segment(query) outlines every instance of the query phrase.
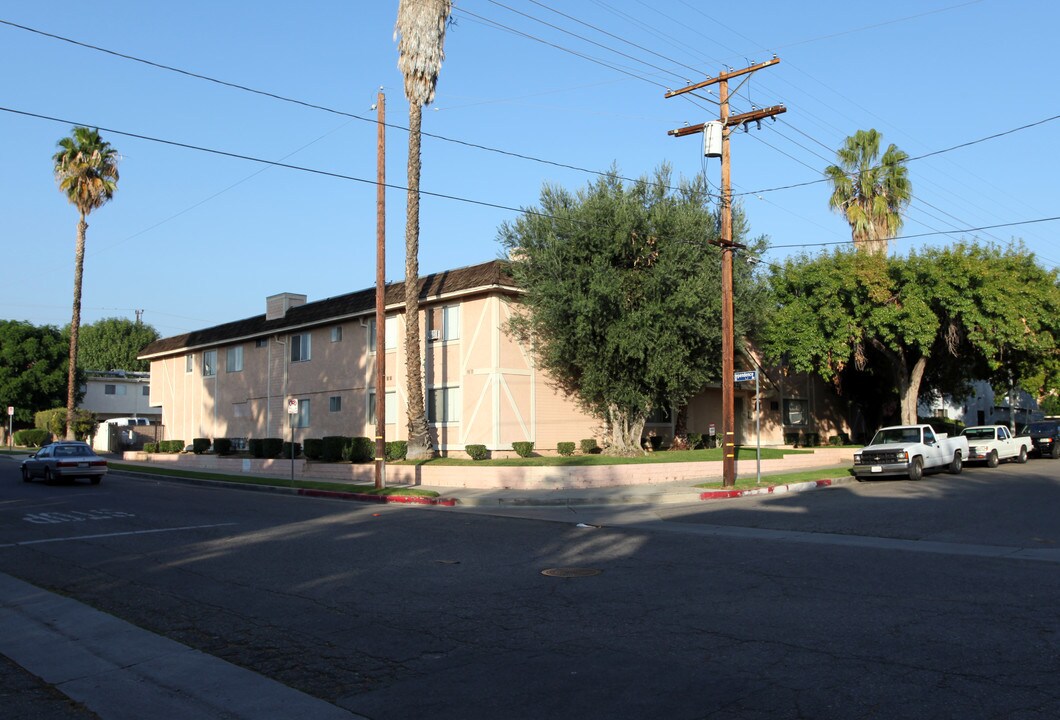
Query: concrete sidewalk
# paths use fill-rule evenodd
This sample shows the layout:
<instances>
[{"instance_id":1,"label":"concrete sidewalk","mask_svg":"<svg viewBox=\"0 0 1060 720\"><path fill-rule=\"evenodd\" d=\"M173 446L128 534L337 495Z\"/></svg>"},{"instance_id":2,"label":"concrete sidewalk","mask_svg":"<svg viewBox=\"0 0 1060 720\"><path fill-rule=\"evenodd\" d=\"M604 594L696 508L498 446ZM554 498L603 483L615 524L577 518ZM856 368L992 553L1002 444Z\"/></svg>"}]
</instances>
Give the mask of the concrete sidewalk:
<instances>
[{"instance_id":1,"label":"concrete sidewalk","mask_svg":"<svg viewBox=\"0 0 1060 720\"><path fill-rule=\"evenodd\" d=\"M0 652L104 720L141 720L148 717L169 720L288 720L301 717L325 720L366 720L357 715L255 673L183 645L72 600L44 590L0 572ZM53 717L85 717L85 713L72 705L67 713L56 712Z\"/></svg>"},{"instance_id":2,"label":"concrete sidewalk","mask_svg":"<svg viewBox=\"0 0 1060 720\"><path fill-rule=\"evenodd\" d=\"M856 481L849 474L847 465L823 465L821 469L834 467L835 471L828 479L776 485L771 485L770 476L763 474L760 487L718 490L698 488L688 481L659 482L650 484L528 489L522 488L474 488L421 485L410 486L388 485L398 491L401 487L437 492L438 498L396 495L382 496L343 490L313 490L271 485L255 485L249 481L253 476L230 473L232 478L242 482L182 478L145 472L140 474L123 470L112 471L160 480L307 496L370 502L471 507L541 507L680 504L766 494L779 494L814 490ZM302 477L298 480L321 480L341 485L332 478ZM721 480L720 476L705 481ZM131 466L138 463L122 462Z\"/></svg>"}]
</instances>

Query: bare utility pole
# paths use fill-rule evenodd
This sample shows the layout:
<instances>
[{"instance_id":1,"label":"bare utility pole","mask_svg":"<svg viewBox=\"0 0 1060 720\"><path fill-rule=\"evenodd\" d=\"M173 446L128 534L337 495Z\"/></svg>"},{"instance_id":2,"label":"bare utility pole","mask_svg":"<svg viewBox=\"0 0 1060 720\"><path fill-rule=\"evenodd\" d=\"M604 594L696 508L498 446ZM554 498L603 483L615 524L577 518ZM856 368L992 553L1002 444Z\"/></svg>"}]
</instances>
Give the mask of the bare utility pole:
<instances>
[{"instance_id":1,"label":"bare utility pole","mask_svg":"<svg viewBox=\"0 0 1060 720\"><path fill-rule=\"evenodd\" d=\"M721 132L721 236L716 243L722 250L722 369L721 376L722 398L723 478L724 486L733 486L735 482L734 346L733 280L732 251L743 246L733 241L732 230L732 199L729 139L732 127L761 121L787 111L784 106L780 105L731 116L729 112L729 79L749 75L756 71L780 63L779 57L774 59L739 70L730 70L698 83L664 94L668 98L718 84ZM668 131L669 135L679 137L704 132L710 123L701 124Z\"/></svg>"},{"instance_id":2,"label":"bare utility pole","mask_svg":"<svg viewBox=\"0 0 1060 720\"><path fill-rule=\"evenodd\" d=\"M377 219L375 320L376 330L376 426L375 449L375 488L380 489L385 488L385 420L385 394L386 385L385 362L385 97L381 90L377 98Z\"/></svg>"}]
</instances>

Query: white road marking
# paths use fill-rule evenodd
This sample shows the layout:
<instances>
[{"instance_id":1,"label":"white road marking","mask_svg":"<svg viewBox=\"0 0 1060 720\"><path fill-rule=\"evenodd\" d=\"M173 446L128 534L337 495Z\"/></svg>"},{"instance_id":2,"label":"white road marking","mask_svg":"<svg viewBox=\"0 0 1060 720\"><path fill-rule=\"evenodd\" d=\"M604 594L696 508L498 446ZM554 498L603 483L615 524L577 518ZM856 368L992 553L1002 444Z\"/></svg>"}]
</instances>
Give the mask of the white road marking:
<instances>
[{"instance_id":1,"label":"white road marking","mask_svg":"<svg viewBox=\"0 0 1060 720\"><path fill-rule=\"evenodd\" d=\"M182 531L222 527L236 525L236 522L214 524L145 530L98 534L68 537L42 539L0 544L0 548L15 547L48 543L87 540L106 538Z\"/></svg>"}]
</instances>

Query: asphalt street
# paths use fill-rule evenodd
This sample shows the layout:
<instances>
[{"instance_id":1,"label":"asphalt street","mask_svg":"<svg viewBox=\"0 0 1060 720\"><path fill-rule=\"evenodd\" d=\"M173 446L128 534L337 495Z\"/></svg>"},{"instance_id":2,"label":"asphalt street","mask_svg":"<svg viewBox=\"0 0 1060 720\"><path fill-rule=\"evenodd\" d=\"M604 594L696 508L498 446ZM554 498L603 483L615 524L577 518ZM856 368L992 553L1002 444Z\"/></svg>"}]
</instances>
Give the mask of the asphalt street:
<instances>
[{"instance_id":1,"label":"asphalt street","mask_svg":"<svg viewBox=\"0 0 1060 720\"><path fill-rule=\"evenodd\" d=\"M0 457L0 571L65 608L173 643L252 687L298 693L298 702L322 701L337 711L377 720L392 718L1060 718L1060 461L1043 460L924 479L847 484L817 492L657 507L475 509L379 506L109 476L100 487L19 482L14 461ZM49 682L10 663L0 665L3 694L41 708L41 718L120 718L122 698L88 690L84 707L67 704ZM0 654L25 653L0 637ZM68 680L92 689L93 675Z\"/></svg>"}]
</instances>

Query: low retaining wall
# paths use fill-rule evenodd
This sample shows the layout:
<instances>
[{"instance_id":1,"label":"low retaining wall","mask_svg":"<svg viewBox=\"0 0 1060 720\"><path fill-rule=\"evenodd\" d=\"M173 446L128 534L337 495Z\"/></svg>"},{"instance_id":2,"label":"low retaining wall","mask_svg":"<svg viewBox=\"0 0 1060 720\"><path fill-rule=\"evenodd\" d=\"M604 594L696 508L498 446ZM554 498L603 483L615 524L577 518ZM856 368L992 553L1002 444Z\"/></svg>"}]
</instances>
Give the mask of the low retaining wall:
<instances>
[{"instance_id":1,"label":"low retaining wall","mask_svg":"<svg viewBox=\"0 0 1060 720\"><path fill-rule=\"evenodd\" d=\"M585 488L684 482L692 483L720 479L722 475L722 461L613 465L524 467L386 465L387 486L425 486L431 488L514 489L552 489ZM127 462L220 473L292 477L291 459L256 459L187 454L149 454L141 452L125 452L122 459ZM374 484L374 464L319 463L295 458L293 471L294 479L310 479L366 485ZM823 448L811 453L786 455L783 459L763 460L760 467L763 473L791 471L853 463L853 449ZM745 459L737 462L737 474L741 477L755 477L756 461Z\"/></svg>"}]
</instances>

